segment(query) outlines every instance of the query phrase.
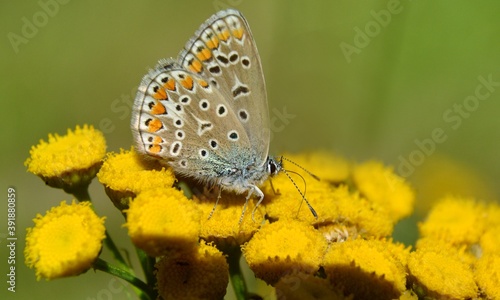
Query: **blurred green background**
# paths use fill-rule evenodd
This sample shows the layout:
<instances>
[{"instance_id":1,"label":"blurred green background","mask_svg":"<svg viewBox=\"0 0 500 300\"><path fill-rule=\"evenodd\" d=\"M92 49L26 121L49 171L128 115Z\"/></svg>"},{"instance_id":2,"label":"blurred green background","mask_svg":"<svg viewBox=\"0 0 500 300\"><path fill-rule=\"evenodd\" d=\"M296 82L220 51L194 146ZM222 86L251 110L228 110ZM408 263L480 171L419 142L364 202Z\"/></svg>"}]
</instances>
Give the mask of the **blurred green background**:
<instances>
[{"instance_id":1,"label":"blurred green background","mask_svg":"<svg viewBox=\"0 0 500 300\"><path fill-rule=\"evenodd\" d=\"M6 291L5 280L0 291L1 299L45 299L50 294L51 299L125 299L129 290L106 274L90 272L76 278L36 282L34 272L24 266L23 256L25 228L32 225L32 218L69 197L61 191L45 187L40 179L26 172L23 163L28 156L30 147L50 133L65 134L67 129L86 122L104 131L110 152L130 147L129 109L142 75L161 58L176 55L202 22L217 10L232 6L243 12L248 20L259 48L267 83L271 114L276 126L271 147L273 153L326 149L356 162L374 158L392 165L404 177L413 183L419 196L417 206L421 207L447 192L496 202L500 193L496 179L500 177L500 18L500 2L496 1L308 1L219 0L215 1L66 1L42 0L38 1L1 1L0 6L1 37L0 58L2 77L0 88L2 105L1 174L4 198L9 186L15 187L17 194L17 291L15 295ZM108 229L119 243L131 249L121 217L106 199L101 185L94 181L90 189L98 211L107 217ZM6 201L2 201L4 207L0 209L0 273L7 273L6 224ZM422 209L417 216L403 222L396 230L396 239L411 243L415 236L415 220L423 216ZM285 112L290 115L288 119L280 118Z\"/></svg>"}]
</instances>

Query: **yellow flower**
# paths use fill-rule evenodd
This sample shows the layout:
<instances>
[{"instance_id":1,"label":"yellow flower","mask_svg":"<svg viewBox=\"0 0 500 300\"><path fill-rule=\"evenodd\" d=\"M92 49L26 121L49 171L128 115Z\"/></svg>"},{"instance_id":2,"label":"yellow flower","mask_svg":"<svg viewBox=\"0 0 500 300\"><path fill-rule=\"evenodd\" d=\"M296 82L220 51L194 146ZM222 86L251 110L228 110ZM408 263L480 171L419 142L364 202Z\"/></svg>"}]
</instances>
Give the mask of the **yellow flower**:
<instances>
[{"instance_id":1,"label":"yellow flower","mask_svg":"<svg viewBox=\"0 0 500 300\"><path fill-rule=\"evenodd\" d=\"M42 178L50 187L63 188L66 192L71 192L75 189L82 187L87 187L98 171L106 150L106 143L103 134L91 126L84 125L81 129L78 125L74 131L68 130L67 135L63 136L49 134L48 143L42 140L38 145L32 147L30 151L30 157L25 161L28 171Z\"/></svg>"},{"instance_id":2,"label":"yellow flower","mask_svg":"<svg viewBox=\"0 0 500 300\"><path fill-rule=\"evenodd\" d=\"M329 281L323 278L319 278L312 275L298 272L294 272L281 278L277 284L275 285L276 299L299 300L317 300L321 299L330 300L352 300L354 295L344 296L342 292L330 285Z\"/></svg>"},{"instance_id":3,"label":"yellow flower","mask_svg":"<svg viewBox=\"0 0 500 300\"><path fill-rule=\"evenodd\" d=\"M475 266L475 275L476 281L487 299L500 299L500 256L498 252L495 254L489 254L485 255L478 260Z\"/></svg>"},{"instance_id":4,"label":"yellow flower","mask_svg":"<svg viewBox=\"0 0 500 300\"><path fill-rule=\"evenodd\" d=\"M350 168L349 163L344 158L335 155L326 151L318 151L314 152L301 154L290 154L286 153L283 155L284 159L283 163L286 170L297 172L303 176L307 182L315 180L310 177L306 172L296 165L299 165L316 176L322 181L333 183L339 183L344 182L348 179Z\"/></svg>"},{"instance_id":5,"label":"yellow flower","mask_svg":"<svg viewBox=\"0 0 500 300\"><path fill-rule=\"evenodd\" d=\"M193 199L201 213L201 228L200 237L207 241L211 241L218 245L219 249L238 247L248 241L259 228L264 218L265 212L263 205L259 206L255 212L254 216L255 222L252 218L252 213L254 209L256 201L255 199L249 199L247 207L241 223L239 223L245 202L246 195L236 195L232 193L223 193L214 212L213 209L218 193L216 190L214 195L208 199L201 200L195 197Z\"/></svg>"},{"instance_id":6,"label":"yellow flower","mask_svg":"<svg viewBox=\"0 0 500 300\"><path fill-rule=\"evenodd\" d=\"M354 182L361 194L365 196L369 200L374 202L387 209L392 219L397 221L412 214L415 197L415 193L409 185L403 178L396 175L391 167L385 167L382 163L375 161L369 161L362 164L356 165L353 169L353 178Z\"/></svg>"},{"instance_id":7,"label":"yellow flower","mask_svg":"<svg viewBox=\"0 0 500 300\"><path fill-rule=\"evenodd\" d=\"M425 159L425 163L417 167L411 176L413 184L418 187L416 206L416 212L420 215L426 214L437 201L450 194L457 195L464 197L473 197L477 199L496 199L496 182L492 182L482 174L464 162L456 160L437 151Z\"/></svg>"},{"instance_id":8,"label":"yellow flower","mask_svg":"<svg viewBox=\"0 0 500 300\"><path fill-rule=\"evenodd\" d=\"M369 240L357 239L344 242L331 244L329 249L325 256L322 264L331 283L333 285L344 291L344 295L354 294L354 298L367 299L393 299L398 297L405 291L406 277L405 268L399 258L407 256L408 249L385 240Z\"/></svg>"},{"instance_id":9,"label":"yellow flower","mask_svg":"<svg viewBox=\"0 0 500 300\"><path fill-rule=\"evenodd\" d=\"M31 268L35 268L37 279L44 278L49 279L77 275L88 270L98 256L102 246L102 241L105 237L104 218L99 218L91 208L89 202L74 203L67 205L64 200L59 206L54 207L43 216L39 215L34 219L35 227L27 229L26 246L24 251L26 264Z\"/></svg>"},{"instance_id":10,"label":"yellow flower","mask_svg":"<svg viewBox=\"0 0 500 300\"><path fill-rule=\"evenodd\" d=\"M481 236L479 244L480 244L481 249L482 253L487 254L489 254L500 253L500 226L495 226L497 227L492 227L486 230L486 232Z\"/></svg>"},{"instance_id":11,"label":"yellow flower","mask_svg":"<svg viewBox=\"0 0 500 300\"><path fill-rule=\"evenodd\" d=\"M438 250L434 248L418 248L416 251L411 253L408 262L408 268L410 272L413 288L419 294L419 298L427 297L441 299L465 299L478 297L478 289L475 283L473 273L469 265L463 261L459 255L452 251L447 251L445 248Z\"/></svg>"},{"instance_id":12,"label":"yellow flower","mask_svg":"<svg viewBox=\"0 0 500 300\"><path fill-rule=\"evenodd\" d=\"M183 252L173 256L165 256L156 264L157 272L157 284L159 293L162 299L221 299L224 297L229 280L228 265L224 256L216 247L201 241L200 245L190 251Z\"/></svg>"},{"instance_id":13,"label":"yellow flower","mask_svg":"<svg viewBox=\"0 0 500 300\"><path fill-rule=\"evenodd\" d=\"M192 248L197 244L200 230L200 214L194 203L186 198L183 193L173 188L163 189L148 190L139 194L130 204L127 214L127 220L126 227L133 243L151 256L159 256L165 254Z\"/></svg>"},{"instance_id":14,"label":"yellow flower","mask_svg":"<svg viewBox=\"0 0 500 300\"><path fill-rule=\"evenodd\" d=\"M132 148L129 152L122 149L119 154L115 153L109 153L100 170L97 176L99 180L105 187L106 192L117 208L121 210L126 209L130 200L142 191L150 189L163 188L167 189L173 186L175 179L173 172L170 168L166 169L162 167L155 160L143 160Z\"/></svg>"},{"instance_id":15,"label":"yellow flower","mask_svg":"<svg viewBox=\"0 0 500 300\"><path fill-rule=\"evenodd\" d=\"M309 224L293 219L285 219L283 218L278 221L270 224L266 222L247 244L242 247L243 253L250 267L257 277L270 284L276 283L281 277L294 271L299 271L306 274L312 274L317 271L327 245L326 239Z\"/></svg>"},{"instance_id":16,"label":"yellow flower","mask_svg":"<svg viewBox=\"0 0 500 300\"><path fill-rule=\"evenodd\" d=\"M453 244L447 241L443 240L437 240L433 238L428 237L424 237L418 239L416 243L416 249L424 249L427 251L441 252L445 252L454 257L461 262L471 265L475 263L480 254L473 252L478 247L469 247L466 245L461 245Z\"/></svg>"},{"instance_id":17,"label":"yellow flower","mask_svg":"<svg viewBox=\"0 0 500 300\"><path fill-rule=\"evenodd\" d=\"M347 186L343 185L336 187L322 181L314 181L308 182L306 196L318 215L317 221L313 216L294 186L284 173L273 178L273 185L280 194L275 194L269 182L262 188L266 196L264 202L268 217L272 220L283 218L296 217L316 225L325 235L329 240L344 240L348 237L355 238L359 235L366 236L385 237L392 233L394 223L392 219L388 217L387 212L377 204L362 198L356 193L350 193Z\"/></svg>"},{"instance_id":18,"label":"yellow flower","mask_svg":"<svg viewBox=\"0 0 500 300\"><path fill-rule=\"evenodd\" d=\"M428 237L437 240L442 240L454 245L458 245L462 244L471 245L478 242L486 227L486 209L485 205L472 199L465 199L454 197L446 197L437 203L430 212L425 222L419 224L420 235L424 238Z\"/></svg>"},{"instance_id":19,"label":"yellow flower","mask_svg":"<svg viewBox=\"0 0 500 300\"><path fill-rule=\"evenodd\" d=\"M318 220L316 220L305 202L297 188L289 178L285 174L281 173L264 184L263 189L265 196L263 203L266 208L266 213L271 220L275 220L282 218L296 217L302 220L306 220L313 223L323 220L327 216L323 207L329 205L333 188L326 182L314 180L307 181L307 187L305 196L309 202L318 214ZM303 188L300 192L304 192ZM272 190L274 186L275 191Z\"/></svg>"}]
</instances>

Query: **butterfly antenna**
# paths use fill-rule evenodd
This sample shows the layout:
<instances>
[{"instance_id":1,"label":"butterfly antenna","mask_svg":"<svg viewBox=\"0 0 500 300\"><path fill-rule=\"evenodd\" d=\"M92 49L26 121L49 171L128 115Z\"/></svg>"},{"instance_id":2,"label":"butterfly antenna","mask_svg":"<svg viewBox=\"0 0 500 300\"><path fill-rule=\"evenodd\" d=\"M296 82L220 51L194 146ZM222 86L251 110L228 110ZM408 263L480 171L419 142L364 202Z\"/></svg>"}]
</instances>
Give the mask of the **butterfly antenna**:
<instances>
[{"instance_id":1,"label":"butterfly antenna","mask_svg":"<svg viewBox=\"0 0 500 300\"><path fill-rule=\"evenodd\" d=\"M285 160L285 161L289 162L294 165L301 169L315 179L319 181L320 181L320 178L306 169L300 165L282 156L281 159L281 160Z\"/></svg>"},{"instance_id":2,"label":"butterfly antenna","mask_svg":"<svg viewBox=\"0 0 500 300\"><path fill-rule=\"evenodd\" d=\"M305 182L304 178L297 173L292 171L288 171L284 169L282 169L283 173L288 177L293 184L294 186L302 197L303 199L306 203L314 217L317 219L318 217L316 212L300 189L298 187L294 180L293 180L289 174L289 172L292 173L297 174L304 180L304 184Z\"/></svg>"}]
</instances>

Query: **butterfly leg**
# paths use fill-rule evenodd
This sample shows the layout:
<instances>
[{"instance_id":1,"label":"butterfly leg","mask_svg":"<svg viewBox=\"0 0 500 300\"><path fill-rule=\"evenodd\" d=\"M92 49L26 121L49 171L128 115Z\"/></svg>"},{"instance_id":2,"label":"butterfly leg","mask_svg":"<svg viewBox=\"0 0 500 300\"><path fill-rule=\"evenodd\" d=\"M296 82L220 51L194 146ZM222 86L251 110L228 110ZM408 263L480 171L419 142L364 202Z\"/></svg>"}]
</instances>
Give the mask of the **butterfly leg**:
<instances>
[{"instance_id":1,"label":"butterfly leg","mask_svg":"<svg viewBox=\"0 0 500 300\"><path fill-rule=\"evenodd\" d=\"M258 187L254 185L252 188L251 193L255 192L259 198L259 199L252 212L252 219L255 223L254 215L259 205L260 205L264 198L264 194L263 193ZM247 203L248 201L248 200L251 195L250 193L247 197Z\"/></svg>"},{"instance_id":2,"label":"butterfly leg","mask_svg":"<svg viewBox=\"0 0 500 300\"><path fill-rule=\"evenodd\" d=\"M209 220L212 216L216 208L220 198L221 198L222 189L222 185L219 185L219 191L218 196L215 203L213 208L208 217ZM240 221L241 223L241 220Z\"/></svg>"}]
</instances>

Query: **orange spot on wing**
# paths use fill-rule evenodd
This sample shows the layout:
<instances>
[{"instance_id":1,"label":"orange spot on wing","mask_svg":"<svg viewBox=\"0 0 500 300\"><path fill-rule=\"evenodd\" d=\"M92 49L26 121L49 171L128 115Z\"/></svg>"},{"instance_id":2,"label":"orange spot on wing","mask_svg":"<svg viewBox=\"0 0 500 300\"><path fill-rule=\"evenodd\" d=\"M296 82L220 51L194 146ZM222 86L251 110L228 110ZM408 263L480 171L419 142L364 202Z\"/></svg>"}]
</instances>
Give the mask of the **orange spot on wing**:
<instances>
[{"instance_id":1,"label":"orange spot on wing","mask_svg":"<svg viewBox=\"0 0 500 300\"><path fill-rule=\"evenodd\" d=\"M156 144L149 146L149 151L152 153L156 154L160 152L162 150L162 146L157 144Z\"/></svg>"},{"instance_id":2,"label":"orange spot on wing","mask_svg":"<svg viewBox=\"0 0 500 300\"><path fill-rule=\"evenodd\" d=\"M204 88L208 87L208 83L204 80L200 79L202 80L198 80L198 84Z\"/></svg>"},{"instance_id":3,"label":"orange spot on wing","mask_svg":"<svg viewBox=\"0 0 500 300\"><path fill-rule=\"evenodd\" d=\"M151 109L151 113L155 115L162 114L164 114L166 112L166 108L165 107L162 103L158 102L156 102L154 106Z\"/></svg>"},{"instance_id":4,"label":"orange spot on wing","mask_svg":"<svg viewBox=\"0 0 500 300\"><path fill-rule=\"evenodd\" d=\"M205 61L210 59L211 57L212 59L212 54L210 50L206 48L203 48L202 50L197 53L197 58L201 61Z\"/></svg>"},{"instance_id":5,"label":"orange spot on wing","mask_svg":"<svg viewBox=\"0 0 500 300\"><path fill-rule=\"evenodd\" d=\"M219 40L215 37L212 37L211 39L206 42L206 46L210 49L212 50L218 48L219 44Z\"/></svg>"},{"instance_id":6,"label":"orange spot on wing","mask_svg":"<svg viewBox=\"0 0 500 300\"><path fill-rule=\"evenodd\" d=\"M190 90L193 88L193 80L191 76L186 76L186 78L182 80L181 81L182 86L187 89Z\"/></svg>"},{"instance_id":7,"label":"orange spot on wing","mask_svg":"<svg viewBox=\"0 0 500 300\"><path fill-rule=\"evenodd\" d=\"M196 73L200 73L201 72L203 68L201 62L195 59L194 58L190 65L189 66L190 70Z\"/></svg>"},{"instance_id":8,"label":"orange spot on wing","mask_svg":"<svg viewBox=\"0 0 500 300\"><path fill-rule=\"evenodd\" d=\"M163 127L163 123L158 119L152 119L148 124L148 128L149 132L156 132L162 128ZM153 143L155 143L154 141ZM161 138L160 139L161 141Z\"/></svg>"},{"instance_id":9,"label":"orange spot on wing","mask_svg":"<svg viewBox=\"0 0 500 300\"><path fill-rule=\"evenodd\" d=\"M167 90L174 91L175 91L176 87L175 86L175 80L173 78L169 78L168 81L163 84L163 88L164 86Z\"/></svg>"},{"instance_id":10,"label":"orange spot on wing","mask_svg":"<svg viewBox=\"0 0 500 300\"><path fill-rule=\"evenodd\" d=\"M232 34L233 32L233 36L235 36L240 41L243 36L243 28L236 28L238 29L233 29Z\"/></svg>"},{"instance_id":11,"label":"orange spot on wing","mask_svg":"<svg viewBox=\"0 0 500 300\"><path fill-rule=\"evenodd\" d=\"M224 30L218 33L218 38L223 41L227 41L227 40L230 36L230 34L228 30L226 30L228 29Z\"/></svg>"},{"instance_id":12,"label":"orange spot on wing","mask_svg":"<svg viewBox=\"0 0 500 300\"><path fill-rule=\"evenodd\" d=\"M165 90L161 88L158 88L156 92L156 93L153 94L153 98L157 100L164 100L168 99L168 97Z\"/></svg>"}]
</instances>

